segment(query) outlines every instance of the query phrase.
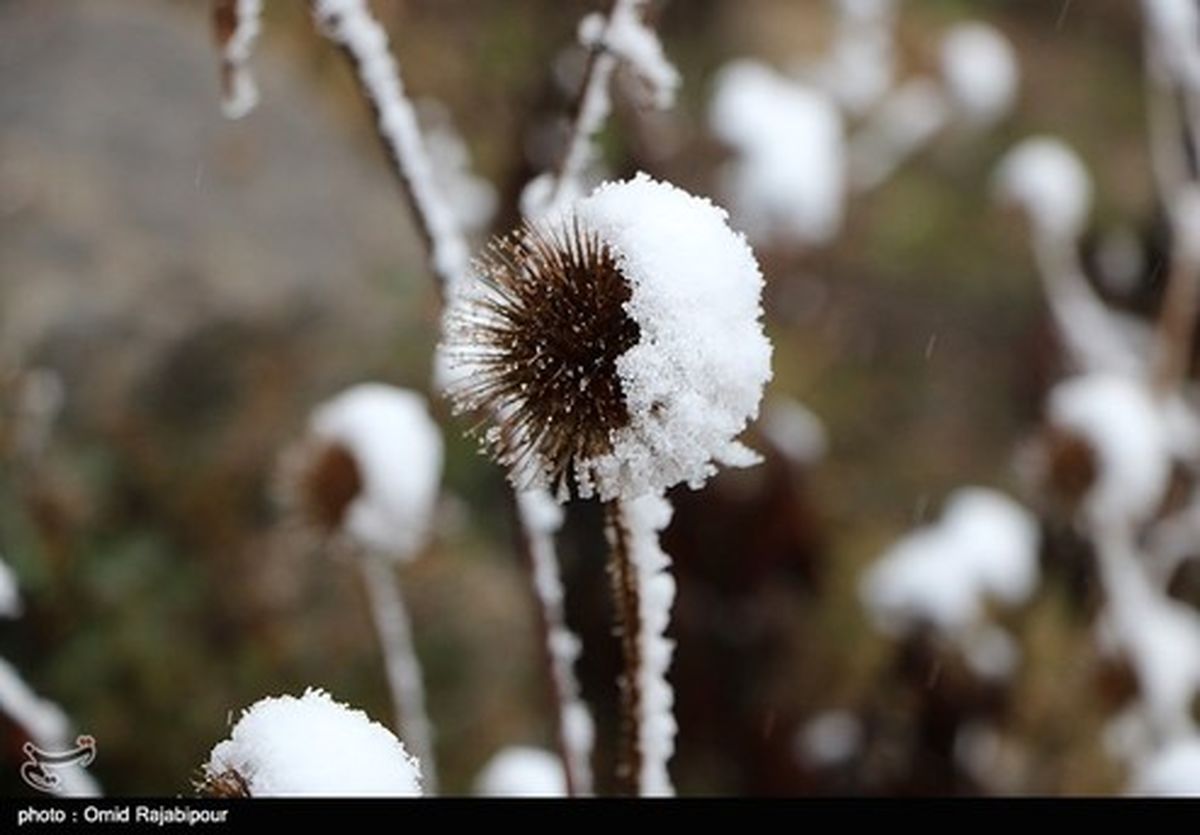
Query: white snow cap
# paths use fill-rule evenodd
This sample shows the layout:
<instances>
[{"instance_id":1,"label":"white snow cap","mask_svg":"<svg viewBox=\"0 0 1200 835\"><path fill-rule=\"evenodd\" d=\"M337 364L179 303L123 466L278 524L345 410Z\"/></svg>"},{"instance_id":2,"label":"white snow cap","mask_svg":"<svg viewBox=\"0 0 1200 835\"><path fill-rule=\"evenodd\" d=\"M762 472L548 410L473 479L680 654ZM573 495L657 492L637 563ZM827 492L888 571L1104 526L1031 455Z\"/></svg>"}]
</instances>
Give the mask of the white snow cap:
<instances>
[{"instance_id":1,"label":"white snow cap","mask_svg":"<svg viewBox=\"0 0 1200 835\"><path fill-rule=\"evenodd\" d=\"M928 624L964 641L968 650L982 620L986 599L1013 606L1027 599L1036 587L1038 575L1037 551L1039 536L1036 521L1026 509L1003 494L986 488L963 488L952 494L939 523L913 531L894 544L866 574L859 589L864 602L881 630L895 635L919 624Z\"/></svg>"},{"instance_id":2,"label":"white snow cap","mask_svg":"<svg viewBox=\"0 0 1200 835\"><path fill-rule=\"evenodd\" d=\"M1171 467L1171 433L1163 412L1147 385L1136 378L1106 374L1091 374L1068 379L1055 386L1048 398L1048 420L1053 426L1079 436L1090 444L1097 458L1097 476L1086 497L1087 511L1095 521L1141 522L1145 520L1160 504L1168 483Z\"/></svg>"},{"instance_id":3,"label":"white snow cap","mask_svg":"<svg viewBox=\"0 0 1200 835\"><path fill-rule=\"evenodd\" d=\"M1019 81L1019 69L1014 51L1008 40L995 28L985 23L971 22L953 26L944 37L941 46L941 72L951 98L969 123L979 126L991 125L1009 112L1016 97Z\"/></svg>"},{"instance_id":4,"label":"white snow cap","mask_svg":"<svg viewBox=\"0 0 1200 835\"><path fill-rule=\"evenodd\" d=\"M566 780L561 760L553 754L542 749L522 746L513 746L503 749L493 756L476 779L475 794L479 796L500 797L563 797L567 795Z\"/></svg>"},{"instance_id":5,"label":"white snow cap","mask_svg":"<svg viewBox=\"0 0 1200 835\"><path fill-rule=\"evenodd\" d=\"M1142 761L1137 768L1128 793L1139 796L1156 796L1191 797L1200 796L1200 739L1195 736L1168 744Z\"/></svg>"},{"instance_id":6,"label":"white snow cap","mask_svg":"<svg viewBox=\"0 0 1200 835\"><path fill-rule=\"evenodd\" d=\"M1091 211L1092 195L1092 180L1079 156L1060 139L1049 137L1034 137L1022 141L1012 148L1000 162L995 177L999 196L1018 205L1028 214L1036 232L1051 238L1073 240L1083 231Z\"/></svg>"},{"instance_id":7,"label":"white snow cap","mask_svg":"<svg viewBox=\"0 0 1200 835\"><path fill-rule=\"evenodd\" d=\"M734 439L757 414L764 386L771 377L771 347L761 324L763 275L745 239L728 226L726 213L711 202L642 173L631 180L604 184L573 207L582 229L593 231L616 252L619 268L632 288L626 311L639 327L640 340L616 361L629 416L630 424L614 433L612 453L579 463L580 491L585 494L593 488L602 500L658 493L682 481L699 488L716 470L715 462L736 466L754 463L758 458Z\"/></svg>"},{"instance_id":8,"label":"white snow cap","mask_svg":"<svg viewBox=\"0 0 1200 835\"><path fill-rule=\"evenodd\" d=\"M251 796L380 796L409 797L421 795L419 763L387 728L369 718L365 713L335 701L324 690L309 688L301 697L285 696L264 698L245 710L227 739L215 745L204 768L206 777L214 778L229 770L237 773L245 782Z\"/></svg>"},{"instance_id":9,"label":"white snow cap","mask_svg":"<svg viewBox=\"0 0 1200 835\"><path fill-rule=\"evenodd\" d=\"M348 509L344 521L345 532L363 545L402 559L411 556L427 541L442 472L443 442L439 430L429 415L424 398L413 392L383 384L369 383L352 387L317 408L310 419L310 431L317 438L342 445L356 460L363 487Z\"/></svg>"},{"instance_id":10,"label":"white snow cap","mask_svg":"<svg viewBox=\"0 0 1200 835\"><path fill-rule=\"evenodd\" d=\"M736 150L736 157L723 174L723 189L737 219L755 240L779 240L818 245L832 240L842 228L845 198L845 149L841 117L833 102L824 93L782 76L766 65L741 59L724 67L717 77L715 93L709 109L709 123L713 134Z\"/></svg>"}]
</instances>

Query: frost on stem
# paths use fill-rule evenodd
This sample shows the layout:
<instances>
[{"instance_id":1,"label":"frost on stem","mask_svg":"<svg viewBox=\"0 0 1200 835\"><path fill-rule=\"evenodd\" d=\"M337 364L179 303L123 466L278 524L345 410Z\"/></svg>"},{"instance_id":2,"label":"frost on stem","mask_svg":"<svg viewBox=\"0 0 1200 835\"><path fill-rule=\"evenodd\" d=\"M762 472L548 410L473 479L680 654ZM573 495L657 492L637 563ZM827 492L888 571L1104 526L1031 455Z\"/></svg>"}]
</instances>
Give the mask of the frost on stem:
<instances>
[{"instance_id":1,"label":"frost on stem","mask_svg":"<svg viewBox=\"0 0 1200 835\"><path fill-rule=\"evenodd\" d=\"M640 19L647 0L613 0L609 14L605 17L595 14L588 15L579 23L580 42L592 51L576 103L568 139L557 167L531 180L520 197L524 216L535 218L554 213L580 196L580 178L593 152L593 140L612 110L612 80L617 67L624 62L643 83L652 101L659 108L671 107L679 80L678 73L666 58L656 33Z\"/></svg>"},{"instance_id":2,"label":"frost on stem","mask_svg":"<svg viewBox=\"0 0 1200 835\"><path fill-rule=\"evenodd\" d=\"M568 628L564 608L564 591L554 548L554 536L562 526L564 515L562 510L544 490L517 492L516 499L529 557L532 583L541 617L551 685L557 708L558 736L563 758L558 770L566 792L574 796L591 794L592 788L590 760L594 739L594 726L590 712L582 700L574 668L581 651L580 639Z\"/></svg>"},{"instance_id":3,"label":"frost on stem","mask_svg":"<svg viewBox=\"0 0 1200 835\"><path fill-rule=\"evenodd\" d=\"M450 297L469 270L469 249L463 237L458 220L446 202L436 182L429 156L420 132L414 110L403 89L397 65L390 51L386 31L372 16L364 0L310 0L317 27L329 38L339 44L355 67L361 86L377 117L378 133L386 148L392 167L407 195L430 250L431 262L444 294Z\"/></svg>"},{"instance_id":4,"label":"frost on stem","mask_svg":"<svg viewBox=\"0 0 1200 835\"><path fill-rule=\"evenodd\" d=\"M262 4L261 0L213 0L213 17L214 33L221 52L220 74L222 94L222 111L227 118L238 119L248 114L258 103L258 89L249 65L255 42L260 32Z\"/></svg>"},{"instance_id":5,"label":"frost on stem","mask_svg":"<svg viewBox=\"0 0 1200 835\"><path fill-rule=\"evenodd\" d=\"M628 181L606 184L573 206L570 214L532 225L495 244L479 269L481 280L450 310L446 353L459 372L449 392L458 409L477 412L490 426L483 437L518 488L549 487L562 501L572 492L605 500L656 493L682 481L698 488L721 464L746 465L757 458L734 439L756 415L763 388L770 376L771 348L760 325L762 276L746 241L727 226L725 213L709 202L643 175Z\"/></svg>"},{"instance_id":6,"label":"frost on stem","mask_svg":"<svg viewBox=\"0 0 1200 835\"><path fill-rule=\"evenodd\" d=\"M1141 321L1109 309L1094 291L1083 272L1078 255L1078 241L1087 224L1091 209L1093 188L1089 174L1076 153L1061 140L1051 137L1031 137L1020 142L1003 157L995 173L995 189L1000 200L1020 208L1029 219L1034 253L1055 324L1071 362L1080 371L1143 375L1150 354L1151 332Z\"/></svg>"},{"instance_id":7,"label":"frost on stem","mask_svg":"<svg viewBox=\"0 0 1200 835\"><path fill-rule=\"evenodd\" d=\"M307 796L376 796L411 797L421 795L421 766L392 733L360 711L333 700L327 692L310 688L301 697L285 696L264 698L245 710L225 741L216 744L203 768L203 783L198 787L201 794L223 796L242 794L252 797Z\"/></svg>"},{"instance_id":8,"label":"frost on stem","mask_svg":"<svg viewBox=\"0 0 1200 835\"><path fill-rule=\"evenodd\" d=\"M755 61L740 60L727 65L719 72L708 115L710 130L737 153L722 173L723 191L728 196L733 214L755 240L820 244L830 242L841 229L846 194L844 130L841 117L833 102L823 93L786 77Z\"/></svg>"},{"instance_id":9,"label":"frost on stem","mask_svg":"<svg viewBox=\"0 0 1200 835\"><path fill-rule=\"evenodd\" d=\"M677 727L673 713L674 693L666 677L675 643L665 636L675 595L675 582L670 573L670 560L659 545L659 533L667 527L672 514L671 506L663 497L648 495L632 501L624 500L609 504L607 527L611 549L610 574L617 611L618 632L626 665L619 682L624 727L618 757L618 779L630 792L642 796L667 796L674 793L667 766L673 752Z\"/></svg>"}]
</instances>

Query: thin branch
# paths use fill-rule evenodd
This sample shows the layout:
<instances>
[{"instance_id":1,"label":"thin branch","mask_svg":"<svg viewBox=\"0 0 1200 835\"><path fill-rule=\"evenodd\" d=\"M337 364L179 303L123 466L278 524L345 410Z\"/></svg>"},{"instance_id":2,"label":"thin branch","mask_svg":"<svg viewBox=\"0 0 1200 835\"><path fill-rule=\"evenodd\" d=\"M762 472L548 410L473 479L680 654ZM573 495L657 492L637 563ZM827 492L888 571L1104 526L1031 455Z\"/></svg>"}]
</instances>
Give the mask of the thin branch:
<instances>
[{"instance_id":1,"label":"thin branch","mask_svg":"<svg viewBox=\"0 0 1200 835\"><path fill-rule=\"evenodd\" d=\"M372 619L380 642L389 687L393 701L399 735L421 764L423 789L427 795L437 795L438 779L433 740L433 728L426 709L422 673L413 642L410 619L391 566L382 558L376 555L364 553L356 555L370 603Z\"/></svg>"},{"instance_id":2,"label":"thin branch","mask_svg":"<svg viewBox=\"0 0 1200 835\"><path fill-rule=\"evenodd\" d=\"M568 796L585 796L593 793L590 761L594 731L591 715L581 698L574 667L580 652L580 641L567 625L564 608L564 592L554 545L554 536L561 527L563 516L562 510L547 492L536 491L516 493L517 513L520 520L518 550L526 560L526 567L530 576L549 687L556 716L557 742L564 769Z\"/></svg>"},{"instance_id":3,"label":"thin branch","mask_svg":"<svg viewBox=\"0 0 1200 835\"><path fill-rule=\"evenodd\" d=\"M373 18L364 0L310 0L314 18L322 32L338 45L355 70L361 91L375 113L377 133L385 149L391 168L411 208L430 255L431 266L444 298L469 277L470 251L457 219L434 179L431 161L411 103L405 93L397 64L390 51L386 30Z\"/></svg>"},{"instance_id":4,"label":"thin branch","mask_svg":"<svg viewBox=\"0 0 1200 835\"><path fill-rule=\"evenodd\" d=\"M212 17L214 34L221 52L220 76L222 93L222 111L227 118L238 119L249 113L258 103L258 92L254 77L249 68L249 62L261 27L260 22L262 7L261 0L213 0Z\"/></svg>"}]
</instances>

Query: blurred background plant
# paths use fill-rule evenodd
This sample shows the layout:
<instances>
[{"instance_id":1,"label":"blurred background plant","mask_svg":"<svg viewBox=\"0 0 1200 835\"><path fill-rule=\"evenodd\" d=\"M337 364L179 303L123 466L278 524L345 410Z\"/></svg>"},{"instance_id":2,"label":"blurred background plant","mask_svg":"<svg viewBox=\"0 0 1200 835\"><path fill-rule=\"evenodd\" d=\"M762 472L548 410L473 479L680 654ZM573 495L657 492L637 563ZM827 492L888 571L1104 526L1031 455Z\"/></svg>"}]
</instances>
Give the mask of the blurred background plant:
<instances>
[{"instance_id":1,"label":"blurred background plant","mask_svg":"<svg viewBox=\"0 0 1200 835\"><path fill-rule=\"evenodd\" d=\"M992 173L1007 150L1028 134L1054 133L1074 147L1096 180L1081 250L1103 298L1151 324L1162 292L1165 247L1147 131L1141 8L1128 2L682 0L651 5L651 16L683 80L675 109L659 113L619 94L592 176L626 176L640 169L731 205L762 261L776 376L750 442L768 458L758 469L721 473L702 493L674 490L675 517L663 540L680 582L672 631L679 643L672 672L680 729L671 773L681 794L1116 792L1130 785L1131 769L1105 746L1111 719L1137 689L1136 674L1101 650L1093 631L1102 592L1091 547L1062 514L1041 513L1038 582L1014 609L985 606L1004 634L982 657L1016 659L999 684L935 633L877 634L859 593L866 570L912 527L951 528L957 487L987 484L1044 511L1014 467L1014 449L1039 423L1044 395L1065 364L1022 222L993 201ZM0 548L23 588L24 615L0 628L0 652L98 742L92 772L110 794L183 792L236 710L265 696L319 685L382 720L392 712L365 595L353 572L281 527L269 483L281 450L303 431L311 407L351 384L373 379L428 392L439 303L409 211L394 193L350 73L312 28L304 4L268 4L253 62L262 101L251 119L223 121L206 7L184 3L3 0L0 5L0 440ZM446 474L433 545L401 573L425 674L443 790L467 793L490 758L508 745L555 746L529 589L516 553L503 479L432 396L446 439ZM515 225L523 184L552 165L586 57L574 29L595 3L540 0L380 0L372 5L388 29L451 200L476 235ZM560 540L568 621L584 638L578 675L597 722L596 789L611 787L619 650L611 635L599 506L573 505ZM4 728L0 791L20 794L21 728ZM1181 561L1169 591L1182 606L1200 604L1195 561ZM31 373L62 393L46 419L28 420ZM780 186L763 205L745 203L763 182Z\"/></svg>"}]
</instances>

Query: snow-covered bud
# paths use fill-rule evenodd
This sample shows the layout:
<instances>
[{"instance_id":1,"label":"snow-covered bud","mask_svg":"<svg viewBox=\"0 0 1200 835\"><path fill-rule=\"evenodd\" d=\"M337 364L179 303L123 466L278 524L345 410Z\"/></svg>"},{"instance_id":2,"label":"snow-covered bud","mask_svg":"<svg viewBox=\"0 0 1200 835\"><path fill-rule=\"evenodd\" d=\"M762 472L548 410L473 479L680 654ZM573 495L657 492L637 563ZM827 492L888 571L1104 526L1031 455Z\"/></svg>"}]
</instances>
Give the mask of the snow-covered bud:
<instances>
[{"instance_id":1,"label":"snow-covered bud","mask_svg":"<svg viewBox=\"0 0 1200 835\"><path fill-rule=\"evenodd\" d=\"M567 797L566 781L561 758L545 750L523 746L512 746L501 750L489 760L475 781L475 794L479 796L496 797Z\"/></svg>"},{"instance_id":2,"label":"snow-covered bud","mask_svg":"<svg viewBox=\"0 0 1200 835\"><path fill-rule=\"evenodd\" d=\"M734 439L756 415L764 386L770 376L771 347L760 324L762 276L745 239L728 227L725 213L708 201L642 174L631 180L605 184L560 216L524 227L492 245L478 268L480 282L457 298L449 315L445 351L455 370L449 393L459 411L478 412L489 425L484 439L518 488L550 487L562 501L572 493L609 500L659 492L683 481L698 487L716 470L716 463L747 465L757 458Z\"/></svg>"},{"instance_id":3,"label":"snow-covered bud","mask_svg":"<svg viewBox=\"0 0 1200 835\"><path fill-rule=\"evenodd\" d=\"M388 729L368 717L365 713L333 700L327 692L310 688L301 697L285 696L264 698L245 710L227 738L215 746L203 768L204 780L198 788L202 795L222 797L369 796L413 797L422 795L420 764Z\"/></svg>"},{"instance_id":4,"label":"snow-covered bud","mask_svg":"<svg viewBox=\"0 0 1200 835\"><path fill-rule=\"evenodd\" d=\"M1170 433L1162 409L1148 386L1138 379L1115 375L1093 374L1069 379L1057 385L1049 395L1047 419L1052 433L1071 449L1058 452L1075 460L1080 478L1074 485L1082 495L1085 510L1093 520L1136 523L1146 521L1160 505L1168 485L1171 469Z\"/></svg>"},{"instance_id":5,"label":"snow-covered bud","mask_svg":"<svg viewBox=\"0 0 1200 835\"><path fill-rule=\"evenodd\" d=\"M286 501L306 525L327 536L344 536L361 546L400 558L410 557L423 546L429 535L442 470L443 445L440 433L428 412L425 400L417 393L381 384L355 385L318 407L310 418L308 434L303 443L284 457L283 486Z\"/></svg>"},{"instance_id":6,"label":"snow-covered bud","mask_svg":"<svg viewBox=\"0 0 1200 835\"><path fill-rule=\"evenodd\" d=\"M1026 212L1036 232L1051 239L1074 240L1083 231L1091 211L1092 183L1086 168L1076 153L1061 140L1049 137L1035 137L1024 140L1009 151L1001 161L996 173L996 189L1001 199L1012 202Z\"/></svg>"},{"instance_id":7,"label":"snow-covered bud","mask_svg":"<svg viewBox=\"0 0 1200 835\"><path fill-rule=\"evenodd\" d=\"M968 123L980 127L989 126L1005 116L1011 108L1016 98L1019 81L1019 69L1014 51L1010 43L998 30L984 23L971 22L957 25L946 34L941 43L941 72L951 100Z\"/></svg>"}]
</instances>

